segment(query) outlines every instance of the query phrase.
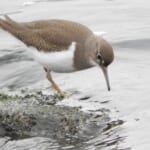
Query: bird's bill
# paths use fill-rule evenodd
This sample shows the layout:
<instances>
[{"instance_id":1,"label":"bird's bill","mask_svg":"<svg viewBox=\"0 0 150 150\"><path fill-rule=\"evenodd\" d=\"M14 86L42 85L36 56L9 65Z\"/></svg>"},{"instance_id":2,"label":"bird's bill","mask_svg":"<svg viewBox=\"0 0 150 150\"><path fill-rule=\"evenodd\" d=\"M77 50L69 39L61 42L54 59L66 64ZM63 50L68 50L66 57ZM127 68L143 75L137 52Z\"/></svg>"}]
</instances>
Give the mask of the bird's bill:
<instances>
[{"instance_id":1,"label":"bird's bill","mask_svg":"<svg viewBox=\"0 0 150 150\"><path fill-rule=\"evenodd\" d=\"M103 71L106 82L108 91L110 91L111 90L110 85L108 74L108 72L107 67L101 66L102 70Z\"/></svg>"}]
</instances>

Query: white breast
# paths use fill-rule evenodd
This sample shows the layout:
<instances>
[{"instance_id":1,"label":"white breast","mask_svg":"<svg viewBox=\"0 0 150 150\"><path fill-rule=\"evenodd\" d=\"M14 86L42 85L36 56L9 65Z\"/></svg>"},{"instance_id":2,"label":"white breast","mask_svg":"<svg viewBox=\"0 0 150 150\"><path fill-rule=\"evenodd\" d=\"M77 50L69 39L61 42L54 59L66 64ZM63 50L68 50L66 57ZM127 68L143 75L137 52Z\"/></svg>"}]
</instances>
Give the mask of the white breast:
<instances>
[{"instance_id":1,"label":"white breast","mask_svg":"<svg viewBox=\"0 0 150 150\"><path fill-rule=\"evenodd\" d=\"M73 63L74 54L75 48L75 44L77 43L73 42L67 50L56 52L57 51L53 52L49 52L39 51L34 48L30 48L29 51L31 54L31 55L35 60L48 69L52 70L50 71L59 72L71 72L75 71L75 69Z\"/></svg>"}]
</instances>

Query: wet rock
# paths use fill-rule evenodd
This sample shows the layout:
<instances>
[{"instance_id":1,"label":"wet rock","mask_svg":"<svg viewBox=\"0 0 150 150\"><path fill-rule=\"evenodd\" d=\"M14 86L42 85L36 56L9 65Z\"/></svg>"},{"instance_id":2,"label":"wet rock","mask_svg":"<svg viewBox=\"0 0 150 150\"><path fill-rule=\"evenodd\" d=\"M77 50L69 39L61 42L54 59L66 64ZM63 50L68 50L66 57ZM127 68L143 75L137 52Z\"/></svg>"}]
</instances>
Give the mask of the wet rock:
<instances>
[{"instance_id":1,"label":"wet rock","mask_svg":"<svg viewBox=\"0 0 150 150\"><path fill-rule=\"evenodd\" d=\"M88 115L81 112L77 109L76 108L72 108L56 106L31 106L27 107L23 107L16 111L11 112L11 110L4 110L6 111L0 110L1 116L0 121L0 125L1 131L3 128L3 132L1 132L1 136L8 136L12 138L13 139L20 139L35 136L40 136L56 138L60 138L69 137L76 134L89 117Z\"/></svg>"},{"instance_id":2,"label":"wet rock","mask_svg":"<svg viewBox=\"0 0 150 150\"><path fill-rule=\"evenodd\" d=\"M106 104L110 102L111 101L108 100L100 102L102 104Z\"/></svg>"},{"instance_id":3,"label":"wet rock","mask_svg":"<svg viewBox=\"0 0 150 150\"><path fill-rule=\"evenodd\" d=\"M91 98L90 96L86 96L79 99L80 100L87 100Z\"/></svg>"},{"instance_id":4,"label":"wet rock","mask_svg":"<svg viewBox=\"0 0 150 150\"><path fill-rule=\"evenodd\" d=\"M116 121L112 121L108 123L107 124L106 128L104 128L104 131L106 131L118 126L122 125L124 122L123 120L114 120Z\"/></svg>"},{"instance_id":5,"label":"wet rock","mask_svg":"<svg viewBox=\"0 0 150 150\"><path fill-rule=\"evenodd\" d=\"M94 138L96 138L104 134L104 130L109 130L108 126L109 126L110 119L108 115L108 111L104 109L99 110L101 115L92 113L94 112L88 113L82 112L79 108L55 105L58 101L63 100L57 95L46 95L41 92L28 93L28 94L24 93L24 95L15 100L12 100L0 102L0 146L2 150L7 150L11 149L11 150L40 149L46 150L49 149L66 149L79 150L79 148L85 149L85 142L89 141ZM98 143L98 148L100 145Z\"/></svg>"}]
</instances>

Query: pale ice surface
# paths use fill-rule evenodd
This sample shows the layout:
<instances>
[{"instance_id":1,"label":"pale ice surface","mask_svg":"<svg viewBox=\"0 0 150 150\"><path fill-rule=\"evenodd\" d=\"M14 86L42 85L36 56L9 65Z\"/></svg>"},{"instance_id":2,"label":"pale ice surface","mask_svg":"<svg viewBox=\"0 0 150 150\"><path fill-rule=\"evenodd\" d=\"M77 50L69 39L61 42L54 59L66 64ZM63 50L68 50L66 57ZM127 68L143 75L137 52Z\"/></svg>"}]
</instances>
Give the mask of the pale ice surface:
<instances>
[{"instance_id":1,"label":"pale ice surface","mask_svg":"<svg viewBox=\"0 0 150 150\"><path fill-rule=\"evenodd\" d=\"M103 35L113 46L115 54L115 60L108 70L110 78L112 90L109 93L106 89L105 81L101 70L97 67L83 71L67 74L58 74L54 73L53 76L62 89L67 90L74 89L81 92L81 94L74 95L73 98L66 98L61 102L59 104L74 106L82 106L83 111L95 110L103 107L111 110L110 116L114 119L122 119L126 121L122 126L123 130L121 134L126 137L125 141L121 144L121 147L130 147L134 150L146 150L150 149L150 134L149 130L150 124L150 86L149 88L150 80L150 53L149 49L150 45L150 40L149 36L150 32L150 1L148 0L139 1L135 0L100 0L82 0L70 1L72 0L63 1L59 0L55 1L45 0L41 1L17 0L6 0L4 1L0 0L0 14L8 13L14 19L18 21L29 21L37 19L44 19L55 18L68 19L85 24L90 27L93 31L105 33L108 33ZM43 84L48 87L48 83L44 77L44 72L41 67L36 62L32 61L25 51L24 45L0 29L0 86L1 90L24 87L43 88ZM85 101L80 101L74 100L74 98L83 95L90 96L91 98ZM111 101L105 105L100 102L107 100Z\"/></svg>"}]
</instances>

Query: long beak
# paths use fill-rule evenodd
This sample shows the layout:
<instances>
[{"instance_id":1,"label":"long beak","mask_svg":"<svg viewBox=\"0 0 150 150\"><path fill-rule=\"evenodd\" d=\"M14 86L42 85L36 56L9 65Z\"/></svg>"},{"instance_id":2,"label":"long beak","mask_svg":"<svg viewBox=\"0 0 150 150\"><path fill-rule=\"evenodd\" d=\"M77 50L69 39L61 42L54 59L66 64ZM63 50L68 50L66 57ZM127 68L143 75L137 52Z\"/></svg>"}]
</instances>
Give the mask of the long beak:
<instances>
[{"instance_id":1,"label":"long beak","mask_svg":"<svg viewBox=\"0 0 150 150\"><path fill-rule=\"evenodd\" d=\"M110 91L111 90L109 80L108 74L107 67L101 66L102 70L103 71L106 82L108 91Z\"/></svg>"}]
</instances>

